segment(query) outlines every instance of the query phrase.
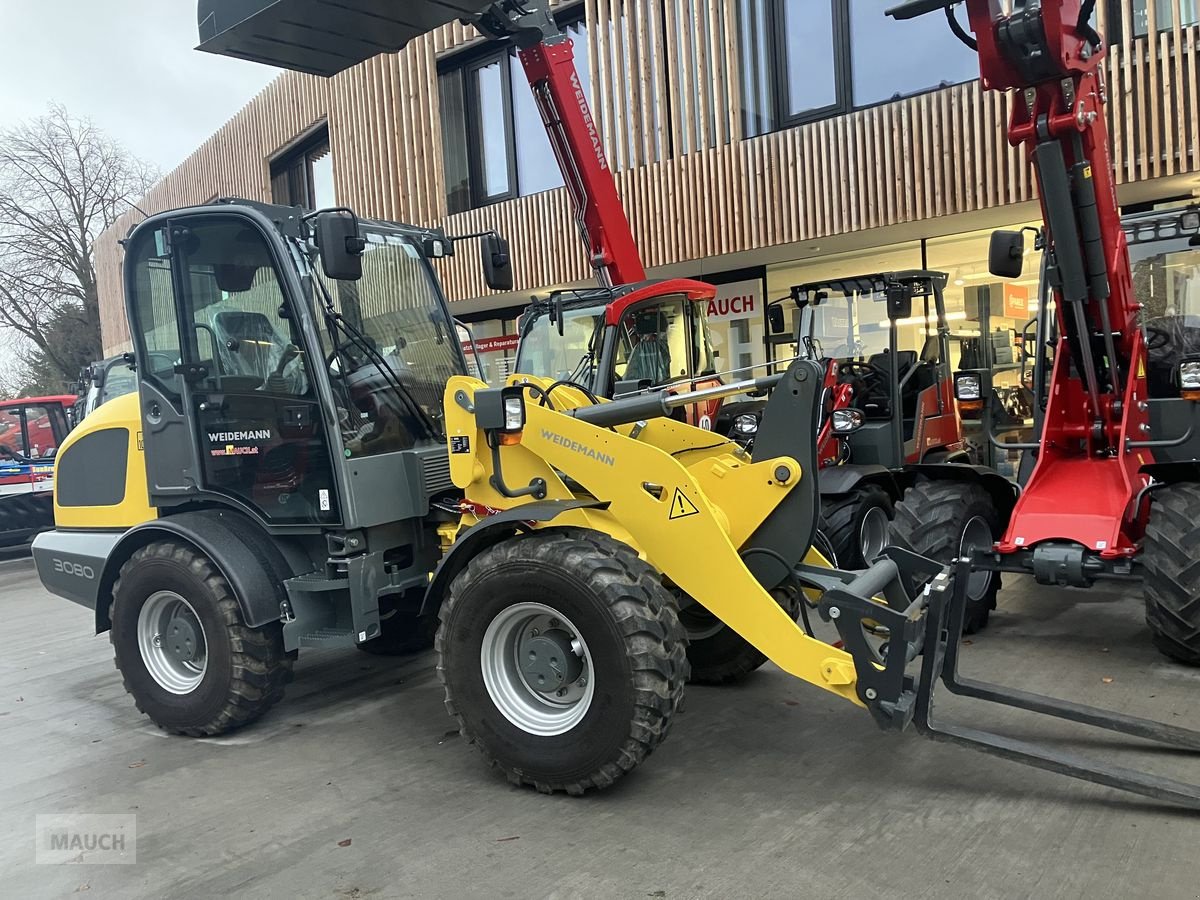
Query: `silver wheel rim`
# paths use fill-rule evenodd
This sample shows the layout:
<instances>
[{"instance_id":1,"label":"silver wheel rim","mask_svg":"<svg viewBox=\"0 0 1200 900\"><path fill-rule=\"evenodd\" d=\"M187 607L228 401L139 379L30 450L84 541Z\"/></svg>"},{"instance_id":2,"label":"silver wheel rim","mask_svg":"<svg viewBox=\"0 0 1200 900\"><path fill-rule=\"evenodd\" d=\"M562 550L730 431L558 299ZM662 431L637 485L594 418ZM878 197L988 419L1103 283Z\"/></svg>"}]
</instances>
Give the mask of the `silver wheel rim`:
<instances>
[{"instance_id":1,"label":"silver wheel rim","mask_svg":"<svg viewBox=\"0 0 1200 900\"><path fill-rule=\"evenodd\" d=\"M529 734L548 736L563 734L578 725L590 708L595 689L592 658L585 640L572 622L558 611L544 604L527 602L513 605L500 612L486 628L481 649L481 670L485 688L496 707L508 721ZM563 680L554 680L548 673L561 669Z\"/></svg>"},{"instance_id":2,"label":"silver wheel rim","mask_svg":"<svg viewBox=\"0 0 1200 900\"><path fill-rule=\"evenodd\" d=\"M187 600L173 591L157 591L149 597L140 609L137 626L137 638L141 657L150 675L160 687L173 694L184 695L194 691L203 679L207 668L207 645L203 627L195 610Z\"/></svg>"},{"instance_id":3,"label":"silver wheel rim","mask_svg":"<svg viewBox=\"0 0 1200 900\"><path fill-rule=\"evenodd\" d=\"M986 550L991 548L994 542L992 531L986 520L978 515L969 520L964 527L960 541L959 556L972 559L974 549ZM970 601L975 602L983 599L988 593L994 573L986 570L976 570L971 573L968 580L967 594Z\"/></svg>"},{"instance_id":4,"label":"silver wheel rim","mask_svg":"<svg viewBox=\"0 0 1200 900\"><path fill-rule=\"evenodd\" d=\"M864 515L860 527L860 544L863 560L868 563L881 554L887 543L889 520L885 510L880 506L871 506Z\"/></svg>"}]
</instances>

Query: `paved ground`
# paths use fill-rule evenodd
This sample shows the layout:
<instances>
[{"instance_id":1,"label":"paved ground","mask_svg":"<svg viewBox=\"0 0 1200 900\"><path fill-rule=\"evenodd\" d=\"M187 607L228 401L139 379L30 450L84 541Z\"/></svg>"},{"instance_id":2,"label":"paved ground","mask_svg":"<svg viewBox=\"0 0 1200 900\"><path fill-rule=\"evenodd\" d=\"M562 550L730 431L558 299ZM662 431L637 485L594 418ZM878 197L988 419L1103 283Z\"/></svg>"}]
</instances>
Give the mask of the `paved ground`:
<instances>
[{"instance_id":1,"label":"paved ground","mask_svg":"<svg viewBox=\"0 0 1200 900\"><path fill-rule=\"evenodd\" d=\"M607 793L583 799L549 798L509 787L457 738L445 714L429 657L384 661L351 651L308 654L301 661L287 700L259 724L229 738L199 741L165 737L138 715L120 685L106 638L90 636L91 613L43 593L27 559L0 564L0 896L293 897L620 897L624 898L777 897L1179 898L1200 896L1195 864L1200 822L1196 815L908 735L883 735L861 711L767 668L736 689L692 689L671 737L638 772ZM1135 597L1103 592L1039 591L1025 585L1007 591L992 630L965 649L970 668L984 676L1200 728L1199 674L1166 663L1149 647ZM135 866L36 866L32 855L36 813L137 813L138 860ZM1179 777L1200 778L1194 755L1130 753L1126 742L1109 740L1098 749ZM1044 728L1003 712L968 710L976 721L1013 725L1023 735L1095 736L1063 727Z\"/></svg>"}]
</instances>

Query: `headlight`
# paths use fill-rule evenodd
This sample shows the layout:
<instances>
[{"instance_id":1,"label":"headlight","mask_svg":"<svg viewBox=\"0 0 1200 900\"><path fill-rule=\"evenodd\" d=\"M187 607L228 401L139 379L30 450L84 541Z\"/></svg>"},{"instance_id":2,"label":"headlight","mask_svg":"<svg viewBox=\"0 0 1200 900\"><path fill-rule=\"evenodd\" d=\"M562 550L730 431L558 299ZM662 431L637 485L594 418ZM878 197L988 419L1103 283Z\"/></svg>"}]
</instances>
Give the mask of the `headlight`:
<instances>
[{"instance_id":1,"label":"headlight","mask_svg":"<svg viewBox=\"0 0 1200 900\"><path fill-rule=\"evenodd\" d=\"M1200 212L1187 212L1181 218L1181 227L1186 231L1193 231L1200 230Z\"/></svg>"},{"instance_id":2,"label":"headlight","mask_svg":"<svg viewBox=\"0 0 1200 900\"><path fill-rule=\"evenodd\" d=\"M736 417L734 421L733 428L736 433L740 435L751 435L756 434L759 426L759 422L758 417L752 414L741 414Z\"/></svg>"},{"instance_id":3,"label":"headlight","mask_svg":"<svg viewBox=\"0 0 1200 900\"><path fill-rule=\"evenodd\" d=\"M831 418L832 431L841 434L847 434L856 431L862 427L865 422L865 414L857 409L841 409L833 411Z\"/></svg>"},{"instance_id":4,"label":"headlight","mask_svg":"<svg viewBox=\"0 0 1200 900\"><path fill-rule=\"evenodd\" d=\"M525 422L525 410L523 397L519 394L515 396L508 396L504 398L504 431L509 432L518 432L523 429Z\"/></svg>"},{"instance_id":5,"label":"headlight","mask_svg":"<svg viewBox=\"0 0 1200 900\"><path fill-rule=\"evenodd\" d=\"M975 373L956 373L954 382L955 399L961 402L974 402L982 399L981 377Z\"/></svg>"},{"instance_id":6,"label":"headlight","mask_svg":"<svg viewBox=\"0 0 1200 900\"><path fill-rule=\"evenodd\" d=\"M1179 382L1181 391L1200 391L1200 359L1186 359L1179 364Z\"/></svg>"}]
</instances>

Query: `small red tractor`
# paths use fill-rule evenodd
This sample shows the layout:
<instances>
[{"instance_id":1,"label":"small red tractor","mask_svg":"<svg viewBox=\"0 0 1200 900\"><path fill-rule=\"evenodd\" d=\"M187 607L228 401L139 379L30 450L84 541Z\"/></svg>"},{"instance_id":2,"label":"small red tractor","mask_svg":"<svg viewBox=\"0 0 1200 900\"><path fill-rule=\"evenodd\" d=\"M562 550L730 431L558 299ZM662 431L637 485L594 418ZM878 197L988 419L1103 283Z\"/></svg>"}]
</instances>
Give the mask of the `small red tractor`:
<instances>
[{"instance_id":1,"label":"small red tractor","mask_svg":"<svg viewBox=\"0 0 1200 900\"><path fill-rule=\"evenodd\" d=\"M57 449L73 425L72 414L76 398L70 394L0 401L0 545L9 545L27 540L34 534L54 524L53 512L54 460Z\"/></svg>"}]
</instances>

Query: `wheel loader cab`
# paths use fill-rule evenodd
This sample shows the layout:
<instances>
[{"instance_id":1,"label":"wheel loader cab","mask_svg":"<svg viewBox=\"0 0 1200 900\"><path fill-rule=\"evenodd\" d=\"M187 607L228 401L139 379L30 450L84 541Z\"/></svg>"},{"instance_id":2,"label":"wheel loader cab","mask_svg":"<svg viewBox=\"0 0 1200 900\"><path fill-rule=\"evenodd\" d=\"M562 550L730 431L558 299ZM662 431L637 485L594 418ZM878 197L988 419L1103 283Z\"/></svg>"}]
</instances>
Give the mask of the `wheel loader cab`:
<instances>
[{"instance_id":1,"label":"wheel loader cab","mask_svg":"<svg viewBox=\"0 0 1200 900\"><path fill-rule=\"evenodd\" d=\"M371 483L382 457L415 449L432 458L442 454L440 392L447 378L465 371L465 364L445 302L415 236L393 226L363 221L362 277L357 281L330 279L310 255L299 210L259 209L238 203L176 211L139 225L127 242L127 306L139 368L145 450L152 502L161 507L207 502L228 503L270 527L368 526L427 511L424 498L403 496L406 478L379 479L399 486L389 489Z\"/></svg>"},{"instance_id":2,"label":"wheel loader cab","mask_svg":"<svg viewBox=\"0 0 1200 900\"><path fill-rule=\"evenodd\" d=\"M951 394L947 325L943 291L947 275L935 272L910 271L832 280L793 287L792 297L801 308L796 345L806 347L814 358L837 361L839 382L853 388L851 406L864 413L865 425L847 437L851 461L894 468L923 461L930 453L944 450L960 441L960 427Z\"/></svg>"}]
</instances>

